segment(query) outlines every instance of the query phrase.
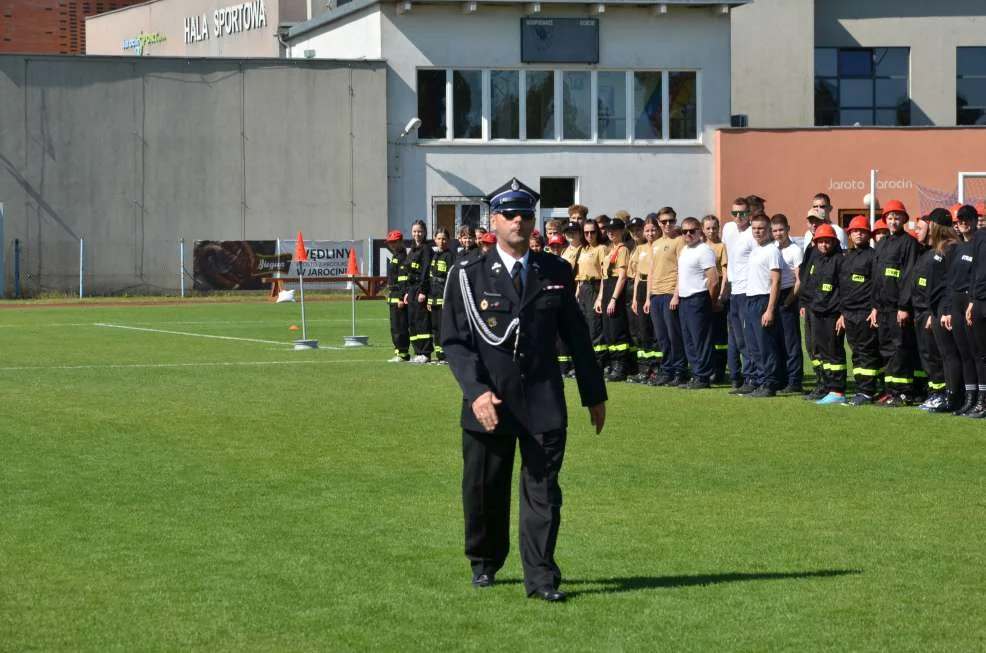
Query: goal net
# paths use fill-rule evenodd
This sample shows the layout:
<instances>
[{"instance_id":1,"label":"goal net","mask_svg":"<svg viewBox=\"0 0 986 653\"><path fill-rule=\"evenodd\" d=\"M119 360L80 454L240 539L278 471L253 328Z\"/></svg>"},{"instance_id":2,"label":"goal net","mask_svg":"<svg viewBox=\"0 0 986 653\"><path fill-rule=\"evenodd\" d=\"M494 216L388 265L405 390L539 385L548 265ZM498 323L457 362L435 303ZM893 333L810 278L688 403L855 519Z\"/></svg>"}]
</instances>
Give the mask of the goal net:
<instances>
[{"instance_id":1,"label":"goal net","mask_svg":"<svg viewBox=\"0 0 986 653\"><path fill-rule=\"evenodd\" d=\"M986 202L986 172L958 172L957 192L957 201L961 203L974 205Z\"/></svg>"}]
</instances>

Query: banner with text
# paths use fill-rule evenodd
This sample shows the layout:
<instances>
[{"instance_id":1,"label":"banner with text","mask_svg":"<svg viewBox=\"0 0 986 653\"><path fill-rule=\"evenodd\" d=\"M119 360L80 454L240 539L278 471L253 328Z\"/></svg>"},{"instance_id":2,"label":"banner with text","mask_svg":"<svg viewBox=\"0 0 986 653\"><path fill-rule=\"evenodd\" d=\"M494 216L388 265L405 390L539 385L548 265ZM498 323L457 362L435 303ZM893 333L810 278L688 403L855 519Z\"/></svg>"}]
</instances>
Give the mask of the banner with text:
<instances>
[{"instance_id":1,"label":"banner with text","mask_svg":"<svg viewBox=\"0 0 986 653\"><path fill-rule=\"evenodd\" d=\"M364 270L361 243L357 241L304 241L309 260L303 263L293 261L294 239L276 240L228 241L195 241L193 252L193 287L197 290L258 290L270 288L270 278L279 277L296 278L301 273L313 280L305 286L312 289L327 289L348 288L347 282L330 283L317 281L318 278L335 277L345 277L350 249L355 248L360 270ZM297 282L291 282L286 287L295 287Z\"/></svg>"}]
</instances>

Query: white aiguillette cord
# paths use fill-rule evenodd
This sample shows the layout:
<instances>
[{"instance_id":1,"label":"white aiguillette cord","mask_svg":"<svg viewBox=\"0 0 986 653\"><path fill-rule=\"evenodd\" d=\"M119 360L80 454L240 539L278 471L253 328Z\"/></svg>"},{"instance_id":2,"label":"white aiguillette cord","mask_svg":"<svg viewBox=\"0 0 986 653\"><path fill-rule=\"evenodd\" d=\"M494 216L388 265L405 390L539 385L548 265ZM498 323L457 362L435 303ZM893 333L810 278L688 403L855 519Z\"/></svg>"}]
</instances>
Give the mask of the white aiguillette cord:
<instances>
[{"instance_id":1,"label":"white aiguillette cord","mask_svg":"<svg viewBox=\"0 0 986 653\"><path fill-rule=\"evenodd\" d=\"M473 330L488 344L495 347L500 347L514 334L514 358L516 358L520 335L519 331L520 317L514 317L508 325L502 337L497 337L483 320L475 304L470 284L464 268L459 268L459 279L465 312L469 323Z\"/></svg>"}]
</instances>

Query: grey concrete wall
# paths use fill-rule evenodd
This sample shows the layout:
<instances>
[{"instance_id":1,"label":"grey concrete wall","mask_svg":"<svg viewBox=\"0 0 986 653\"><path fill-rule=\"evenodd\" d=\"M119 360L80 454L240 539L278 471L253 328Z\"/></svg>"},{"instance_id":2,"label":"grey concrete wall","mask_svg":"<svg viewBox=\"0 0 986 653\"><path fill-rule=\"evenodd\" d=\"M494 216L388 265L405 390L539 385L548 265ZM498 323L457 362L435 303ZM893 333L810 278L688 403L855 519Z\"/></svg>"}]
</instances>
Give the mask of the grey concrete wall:
<instances>
[{"instance_id":1,"label":"grey concrete wall","mask_svg":"<svg viewBox=\"0 0 986 653\"><path fill-rule=\"evenodd\" d=\"M951 0L947 2L928 2L924 0L866 0L826 0L815 4L815 47L910 47L910 92L912 103L912 125L954 126L956 122L956 46L981 46L986 44L986 4L981 0Z\"/></svg>"},{"instance_id":2,"label":"grey concrete wall","mask_svg":"<svg viewBox=\"0 0 986 653\"><path fill-rule=\"evenodd\" d=\"M27 292L74 290L78 283L78 239L87 240L87 288L91 293L170 292L178 287L177 241L203 239L269 239L303 230L307 237L339 240L380 235L387 227L386 70L381 62L147 59L0 56L0 198L6 209L5 239L7 287L12 288L11 242L20 239L23 253L21 282Z\"/></svg>"},{"instance_id":3,"label":"grey concrete wall","mask_svg":"<svg viewBox=\"0 0 986 653\"><path fill-rule=\"evenodd\" d=\"M731 45L732 87L732 114L747 114L750 127L801 127L814 125L814 44L812 39L815 9L815 0L756 0L750 4L733 9L731 13L732 33Z\"/></svg>"}]
</instances>

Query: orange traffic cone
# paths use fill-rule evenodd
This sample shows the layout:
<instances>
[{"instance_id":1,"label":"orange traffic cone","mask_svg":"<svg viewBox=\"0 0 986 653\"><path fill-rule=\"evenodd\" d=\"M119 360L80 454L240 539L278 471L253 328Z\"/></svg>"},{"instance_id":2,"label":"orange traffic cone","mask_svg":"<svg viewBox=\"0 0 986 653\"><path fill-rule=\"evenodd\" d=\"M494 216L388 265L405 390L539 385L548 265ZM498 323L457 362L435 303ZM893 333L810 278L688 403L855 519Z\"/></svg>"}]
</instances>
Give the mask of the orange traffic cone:
<instances>
[{"instance_id":1,"label":"orange traffic cone","mask_svg":"<svg viewBox=\"0 0 986 653\"><path fill-rule=\"evenodd\" d=\"M346 274L352 276L358 276L360 272L357 257L355 252L355 248L351 246L349 252L349 256L347 265Z\"/></svg>"},{"instance_id":2,"label":"orange traffic cone","mask_svg":"<svg viewBox=\"0 0 986 653\"><path fill-rule=\"evenodd\" d=\"M298 262L305 262L309 260L305 246L303 236L301 230L298 233L295 249L294 260Z\"/></svg>"}]
</instances>

